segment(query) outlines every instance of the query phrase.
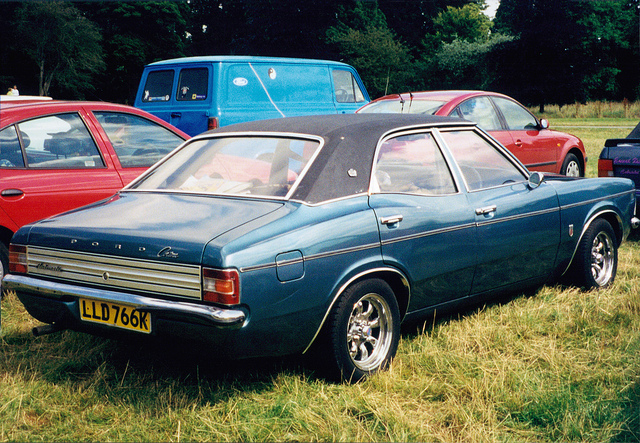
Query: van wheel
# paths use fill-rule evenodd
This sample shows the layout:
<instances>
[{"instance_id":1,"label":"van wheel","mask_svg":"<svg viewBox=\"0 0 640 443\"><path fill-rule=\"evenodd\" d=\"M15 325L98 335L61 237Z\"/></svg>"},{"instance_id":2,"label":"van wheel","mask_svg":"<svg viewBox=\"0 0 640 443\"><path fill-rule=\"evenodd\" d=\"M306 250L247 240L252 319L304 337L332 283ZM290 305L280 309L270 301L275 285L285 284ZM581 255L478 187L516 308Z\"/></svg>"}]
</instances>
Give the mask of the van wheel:
<instances>
[{"instance_id":1,"label":"van wheel","mask_svg":"<svg viewBox=\"0 0 640 443\"><path fill-rule=\"evenodd\" d=\"M588 228L580 242L575 256L574 269L574 280L577 285L582 287L587 290L605 287L613 283L616 274L618 258L616 236L609 222L603 219L596 219Z\"/></svg>"},{"instance_id":2,"label":"van wheel","mask_svg":"<svg viewBox=\"0 0 640 443\"><path fill-rule=\"evenodd\" d=\"M329 328L330 344L333 355L331 366L341 379L350 382L357 382L378 371L386 369L397 351L400 333L400 320L398 304L393 292L387 283L379 279L372 279L359 282L348 288L338 301L329 318Z\"/></svg>"}]
</instances>

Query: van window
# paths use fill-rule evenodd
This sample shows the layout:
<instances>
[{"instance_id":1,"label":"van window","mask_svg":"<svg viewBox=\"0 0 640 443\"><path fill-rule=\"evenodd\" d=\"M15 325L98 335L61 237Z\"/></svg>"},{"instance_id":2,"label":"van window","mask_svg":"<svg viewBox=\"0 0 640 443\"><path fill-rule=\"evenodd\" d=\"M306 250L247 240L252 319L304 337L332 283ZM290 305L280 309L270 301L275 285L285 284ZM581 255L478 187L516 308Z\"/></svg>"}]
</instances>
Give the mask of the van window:
<instances>
[{"instance_id":1,"label":"van window","mask_svg":"<svg viewBox=\"0 0 640 443\"><path fill-rule=\"evenodd\" d=\"M340 103L357 103L365 101L364 96L352 73L345 70L332 70L336 99L336 101Z\"/></svg>"},{"instance_id":2,"label":"van window","mask_svg":"<svg viewBox=\"0 0 640 443\"><path fill-rule=\"evenodd\" d=\"M160 71L152 71L148 74L144 90L142 101L144 102L169 101L173 84L174 71L170 70L164 70Z\"/></svg>"},{"instance_id":3,"label":"van window","mask_svg":"<svg viewBox=\"0 0 640 443\"><path fill-rule=\"evenodd\" d=\"M181 101L206 100L208 93L208 68L194 68L192 69L183 69L180 73L176 100Z\"/></svg>"},{"instance_id":4,"label":"van window","mask_svg":"<svg viewBox=\"0 0 640 443\"><path fill-rule=\"evenodd\" d=\"M253 64L249 63L231 65L228 70L228 100L232 103L263 102L273 101L279 103L332 103L331 90L327 87L329 80L329 75L325 66L300 66L281 64L270 65L266 64Z\"/></svg>"}]
</instances>

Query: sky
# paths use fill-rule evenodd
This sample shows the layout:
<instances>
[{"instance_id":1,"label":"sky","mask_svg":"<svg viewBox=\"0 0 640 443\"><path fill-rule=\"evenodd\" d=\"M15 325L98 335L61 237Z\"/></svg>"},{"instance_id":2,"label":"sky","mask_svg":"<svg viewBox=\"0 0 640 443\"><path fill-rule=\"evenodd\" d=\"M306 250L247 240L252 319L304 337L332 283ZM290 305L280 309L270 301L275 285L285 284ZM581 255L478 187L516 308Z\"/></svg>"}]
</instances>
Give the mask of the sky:
<instances>
[{"instance_id":1,"label":"sky","mask_svg":"<svg viewBox=\"0 0 640 443\"><path fill-rule=\"evenodd\" d=\"M495 16L496 11L498 7L499 3L500 0L485 0L485 1L488 6L488 8L484 11L486 15L493 19Z\"/></svg>"}]
</instances>

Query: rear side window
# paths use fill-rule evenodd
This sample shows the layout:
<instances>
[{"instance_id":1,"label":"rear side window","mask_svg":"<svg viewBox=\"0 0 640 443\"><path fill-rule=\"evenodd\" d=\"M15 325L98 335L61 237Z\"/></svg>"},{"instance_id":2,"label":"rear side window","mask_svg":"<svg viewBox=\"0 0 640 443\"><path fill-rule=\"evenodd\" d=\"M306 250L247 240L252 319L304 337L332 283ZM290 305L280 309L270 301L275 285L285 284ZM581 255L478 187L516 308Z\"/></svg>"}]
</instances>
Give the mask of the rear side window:
<instances>
[{"instance_id":1,"label":"rear side window","mask_svg":"<svg viewBox=\"0 0 640 443\"><path fill-rule=\"evenodd\" d=\"M438 195L455 193L457 190L449 169L440 150L430 134L413 134L401 136L386 140L380 147L371 186L372 192L421 194L428 195Z\"/></svg>"},{"instance_id":2,"label":"rear side window","mask_svg":"<svg viewBox=\"0 0 640 443\"><path fill-rule=\"evenodd\" d=\"M518 104L510 100L498 97L492 98L502 113L510 130L533 130L538 129L537 120L525 109Z\"/></svg>"},{"instance_id":3,"label":"rear side window","mask_svg":"<svg viewBox=\"0 0 640 443\"><path fill-rule=\"evenodd\" d=\"M152 71L148 74L144 89L142 100L144 102L169 101L173 84L174 72L173 70L162 70L158 71Z\"/></svg>"},{"instance_id":4,"label":"rear side window","mask_svg":"<svg viewBox=\"0 0 640 443\"><path fill-rule=\"evenodd\" d=\"M180 74L176 99L180 101L188 101L205 100L208 95L208 68L191 68L181 70Z\"/></svg>"},{"instance_id":5,"label":"rear side window","mask_svg":"<svg viewBox=\"0 0 640 443\"><path fill-rule=\"evenodd\" d=\"M100 111L93 111L95 116L107 135L123 167L148 167L155 163L183 142L183 139L157 123L132 114Z\"/></svg>"},{"instance_id":6,"label":"rear side window","mask_svg":"<svg viewBox=\"0 0 640 443\"><path fill-rule=\"evenodd\" d=\"M523 181L527 179L519 168L496 148L478 134L470 131L442 131L442 136L456 160L464 177L470 191L494 187Z\"/></svg>"},{"instance_id":7,"label":"rear side window","mask_svg":"<svg viewBox=\"0 0 640 443\"><path fill-rule=\"evenodd\" d=\"M344 70L334 70L332 71L336 100L339 103L357 103L365 101L364 96L355 78L351 72Z\"/></svg>"},{"instance_id":8,"label":"rear side window","mask_svg":"<svg viewBox=\"0 0 640 443\"><path fill-rule=\"evenodd\" d=\"M228 99L230 103L250 103L271 102L284 103L332 103L331 90L329 84L330 78L326 67L320 66L290 65L281 64L247 63L231 65L227 71L228 91Z\"/></svg>"},{"instance_id":9,"label":"rear side window","mask_svg":"<svg viewBox=\"0 0 640 443\"><path fill-rule=\"evenodd\" d=\"M13 125L0 131L0 168L24 167L24 160L15 126Z\"/></svg>"},{"instance_id":10,"label":"rear side window","mask_svg":"<svg viewBox=\"0 0 640 443\"><path fill-rule=\"evenodd\" d=\"M80 116L74 113L42 117L23 122L17 125L18 131L20 132L27 161L27 166L31 168L66 169L100 168L104 166L104 162L93 139Z\"/></svg>"},{"instance_id":11,"label":"rear side window","mask_svg":"<svg viewBox=\"0 0 640 443\"><path fill-rule=\"evenodd\" d=\"M459 116L470 121L476 122L480 127L486 131L493 131L502 129L498 115L489 98L487 97L475 97L462 102L455 110Z\"/></svg>"}]
</instances>

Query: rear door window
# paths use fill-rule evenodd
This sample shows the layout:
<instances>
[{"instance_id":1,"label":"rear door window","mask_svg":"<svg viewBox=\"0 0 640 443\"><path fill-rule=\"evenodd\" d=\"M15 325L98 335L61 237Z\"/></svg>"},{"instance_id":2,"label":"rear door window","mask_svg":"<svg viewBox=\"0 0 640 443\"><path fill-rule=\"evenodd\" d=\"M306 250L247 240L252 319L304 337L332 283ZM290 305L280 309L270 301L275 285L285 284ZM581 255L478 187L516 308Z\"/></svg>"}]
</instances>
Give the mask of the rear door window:
<instances>
[{"instance_id":1,"label":"rear door window","mask_svg":"<svg viewBox=\"0 0 640 443\"><path fill-rule=\"evenodd\" d=\"M80 116L74 112L67 114L60 114L33 119L21 123L17 126L20 133L27 161L27 166L31 168L41 168L56 169L101 168L105 166L104 161L95 142Z\"/></svg>"},{"instance_id":2,"label":"rear door window","mask_svg":"<svg viewBox=\"0 0 640 443\"><path fill-rule=\"evenodd\" d=\"M208 86L209 74L207 68L190 68L188 69L182 69L180 72L176 99L179 101L188 101L205 100L208 95Z\"/></svg>"},{"instance_id":3,"label":"rear door window","mask_svg":"<svg viewBox=\"0 0 640 443\"><path fill-rule=\"evenodd\" d=\"M346 70L340 70L336 69L332 71L336 101L339 103L359 103L365 101L364 96L355 78L352 73Z\"/></svg>"},{"instance_id":4,"label":"rear door window","mask_svg":"<svg viewBox=\"0 0 640 443\"><path fill-rule=\"evenodd\" d=\"M174 74L174 70L160 70L149 72L145 85L142 100L144 102L169 101L173 84Z\"/></svg>"}]
</instances>

